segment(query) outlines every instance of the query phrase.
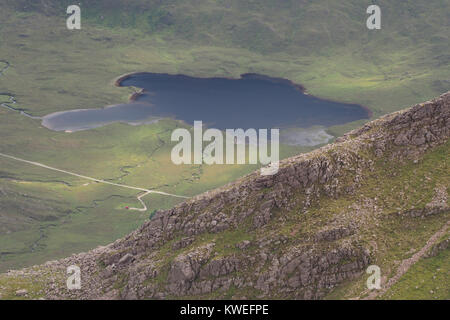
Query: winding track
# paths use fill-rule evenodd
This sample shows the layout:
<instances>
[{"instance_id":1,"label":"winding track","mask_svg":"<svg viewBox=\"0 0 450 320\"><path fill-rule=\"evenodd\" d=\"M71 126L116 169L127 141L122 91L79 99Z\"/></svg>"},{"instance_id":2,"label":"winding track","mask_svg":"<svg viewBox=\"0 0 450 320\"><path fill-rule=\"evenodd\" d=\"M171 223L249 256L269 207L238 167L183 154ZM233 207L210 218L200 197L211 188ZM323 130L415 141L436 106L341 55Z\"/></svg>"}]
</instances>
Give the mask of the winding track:
<instances>
[{"instance_id":1,"label":"winding track","mask_svg":"<svg viewBox=\"0 0 450 320\"><path fill-rule=\"evenodd\" d=\"M137 197L138 201L143 205L143 208L129 208L130 210L147 211L147 208L145 204L142 200L143 197L149 194L157 194L174 197L188 199L189 197L177 195L155 190L151 190L143 188L114 183L100 179L98 179L82 175L69 171L56 168L40 163L27 160L13 156L2 153L0 153L0 156L18 161L32 165L55 171L70 175L99 183L107 184L112 185L118 187L124 188L141 191L145 193Z\"/></svg>"},{"instance_id":2,"label":"winding track","mask_svg":"<svg viewBox=\"0 0 450 320\"><path fill-rule=\"evenodd\" d=\"M138 195L137 200L142 204L143 208L129 208L129 210L132 210L144 212L148 210L148 209L142 198L150 194L157 194L174 197L188 199L189 197L177 195L155 190L151 190L143 188L114 183L107 181L86 176L65 170L60 169L56 168L40 163L27 160L10 155L2 153L0 153L0 156L32 165L55 171L88 180L96 182L110 185L118 187L130 189L140 191L145 193ZM10 106L5 103L1 103L0 105L11 110L16 111L20 111L24 115L31 118L36 119L42 119L39 117L35 117L28 114L21 110L18 110ZM7 64L4 68L0 70L0 76L4 74L4 73L10 66L9 62L0 59L0 62ZM8 94L3 94L10 97L11 103L15 104L16 102L14 97Z\"/></svg>"}]
</instances>

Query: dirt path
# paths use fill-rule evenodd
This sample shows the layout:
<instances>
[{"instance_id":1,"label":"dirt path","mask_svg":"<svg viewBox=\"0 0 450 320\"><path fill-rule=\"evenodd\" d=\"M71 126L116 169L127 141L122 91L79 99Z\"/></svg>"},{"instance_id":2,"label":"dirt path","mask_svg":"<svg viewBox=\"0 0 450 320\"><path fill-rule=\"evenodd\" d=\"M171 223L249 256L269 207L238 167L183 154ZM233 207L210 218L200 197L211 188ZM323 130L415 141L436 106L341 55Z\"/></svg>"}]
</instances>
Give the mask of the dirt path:
<instances>
[{"instance_id":1,"label":"dirt path","mask_svg":"<svg viewBox=\"0 0 450 320\"><path fill-rule=\"evenodd\" d=\"M112 185L118 187L130 189L140 191L145 193L137 197L138 201L143 205L143 208L130 208L130 210L147 211L147 208L145 204L142 200L143 197L149 194L157 194L174 197L188 199L189 197L177 195L155 190L151 190L143 188L125 185L123 184L119 184L107 181L86 176L60 169L59 169L36 162L30 161L6 154L0 153L0 156L18 161L32 165L59 172L81 178L99 183L107 184Z\"/></svg>"},{"instance_id":2,"label":"dirt path","mask_svg":"<svg viewBox=\"0 0 450 320\"><path fill-rule=\"evenodd\" d=\"M391 278L388 281L380 290L375 290L370 293L368 297L364 298L367 300L371 300L383 295L407 272L410 268L412 266L420 260L431 248L446 232L450 225L450 221L446 221L448 222L427 241L426 245L417 252L410 258L403 260L397 270L397 273Z\"/></svg>"},{"instance_id":3,"label":"dirt path","mask_svg":"<svg viewBox=\"0 0 450 320\"><path fill-rule=\"evenodd\" d=\"M129 208L129 210L133 210L143 212L147 211L147 207L145 203L142 199L144 197L150 193L148 192L145 193L137 197L138 201L142 204L143 208Z\"/></svg>"}]
</instances>

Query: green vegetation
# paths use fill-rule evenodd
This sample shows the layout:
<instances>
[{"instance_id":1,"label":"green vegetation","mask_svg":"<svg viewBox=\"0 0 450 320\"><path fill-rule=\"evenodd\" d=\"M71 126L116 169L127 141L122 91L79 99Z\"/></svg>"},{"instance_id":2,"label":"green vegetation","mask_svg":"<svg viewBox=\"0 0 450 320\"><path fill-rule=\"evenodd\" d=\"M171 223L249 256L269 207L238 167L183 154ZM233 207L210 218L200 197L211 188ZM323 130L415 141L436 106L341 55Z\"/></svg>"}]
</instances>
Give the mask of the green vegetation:
<instances>
[{"instance_id":1,"label":"green vegetation","mask_svg":"<svg viewBox=\"0 0 450 320\"><path fill-rule=\"evenodd\" d=\"M450 299L450 292L448 284L450 265L450 250L446 250L433 257L423 259L416 264L412 266L410 270L390 289L388 293L381 297L384 299L396 299L433 300L437 299L442 300L446 300Z\"/></svg>"},{"instance_id":2,"label":"green vegetation","mask_svg":"<svg viewBox=\"0 0 450 320\"><path fill-rule=\"evenodd\" d=\"M0 299L9 300L21 300L38 299L43 298L44 294L43 290L47 281L50 277L49 273L38 268L39 267L34 267L32 271L36 274L32 276L19 273L14 276L10 276L0 275ZM18 295L16 292L19 290L25 290L24 295Z\"/></svg>"},{"instance_id":3,"label":"green vegetation","mask_svg":"<svg viewBox=\"0 0 450 320\"><path fill-rule=\"evenodd\" d=\"M372 170L364 170L362 184L353 194L343 194L337 198L321 195L305 213L298 208L289 211L276 212L270 223L261 229L253 229L250 216L235 229L212 234L207 233L197 236L196 240L185 248L173 250L172 245L180 240L179 236L165 243L151 259L166 271L149 281L162 285L167 285L167 275L169 267L177 256L197 249L207 244L214 243L214 253L210 259L219 259L232 256L241 257L251 255L253 247L242 251L235 246L245 240L251 241L265 239L274 240L270 251L282 253L288 245L312 245L310 238L325 227L337 222L341 225L358 224L357 237L348 237L332 242L316 243L316 248L323 248L324 252L329 252L331 246L341 243L358 243L371 250L371 264L379 265L383 279L388 279L395 275L401 262L409 258L425 246L428 240L447 223L450 211L423 217L410 217L397 214L415 208L424 208L433 198L437 186L450 186L449 164L446 160L450 151L450 141L423 155L417 163L411 160L391 161L389 152L376 162ZM386 299L448 299L449 285L447 280L448 274L448 249L435 257L421 259L383 296L377 298ZM368 298L366 282L369 275L362 273L358 278L347 281L327 295L326 299ZM257 298L258 294L255 289L231 287L229 290L212 292L213 293L184 298L203 299L218 299L234 297ZM360 155L368 160L375 158L371 151ZM303 202L305 195L294 195L299 204ZM349 171L346 180L352 181L355 173ZM243 204L243 210L254 207L254 203ZM286 243L275 240L282 237Z\"/></svg>"},{"instance_id":4,"label":"green vegetation","mask_svg":"<svg viewBox=\"0 0 450 320\"><path fill-rule=\"evenodd\" d=\"M82 12L82 31L68 31L65 26L65 7L70 1L48 1L40 0L29 6L28 1L16 1L2 5L1 53L3 60L9 58L13 67L5 87L17 94L19 103L39 115L64 109L74 109L80 106L95 107L125 101L127 90L110 87L110 80L123 73L134 71L146 71L178 73L200 76L225 76L236 77L245 72L254 72L283 77L305 85L309 92L324 98L363 104L372 109L376 116L428 99L449 89L449 26L444 23L450 4L439 0L425 1L379 2L383 13L382 30L370 31L365 26L367 4L354 0L342 2L323 0L306 4L290 1L274 4L272 0L254 1L204 1L200 4L194 1L133 1L114 0L80 1Z\"/></svg>"},{"instance_id":5,"label":"green vegetation","mask_svg":"<svg viewBox=\"0 0 450 320\"><path fill-rule=\"evenodd\" d=\"M215 76L238 77L241 73L252 72L286 78L304 85L309 93L325 98L368 106L376 116L431 98L449 89L449 25L445 24L449 3L440 0L378 1L383 11L382 31L370 31L365 28L365 4L358 0L323 0L306 3L295 1L204 1L81 0L82 31L68 31L65 25L65 10L70 1L42 0L0 0L0 60L8 61L12 66L0 77L0 103L10 100L4 93L15 95L18 107L37 117L63 110L100 107L127 101L132 89L113 87L112 80L121 74L136 71L180 73L196 76ZM134 192L103 185L0 158L0 271L43 262L108 243L133 230L145 220L154 209L169 208L181 200L157 195L149 195L144 199L150 211L144 213L125 211L124 206L138 206ZM150 125L135 127L123 124L114 124L98 129L74 133L52 132L40 126L40 122L0 107L0 152L101 179L190 196L224 184L255 169L251 166L174 166L169 159L171 130L180 124L169 120ZM362 122L327 129L333 135L339 135ZM282 157L312 149L284 147Z\"/></svg>"},{"instance_id":6,"label":"green vegetation","mask_svg":"<svg viewBox=\"0 0 450 320\"><path fill-rule=\"evenodd\" d=\"M354 247L361 246L371 250L370 263L380 266L384 281L395 275L402 262L421 250L430 238L448 222L449 211L418 217L412 217L405 214L409 210L423 208L432 201L436 194L436 188L445 188L448 195L450 183L448 156L450 152L450 141L423 153L416 161L391 157L398 147L390 145L382 157L376 158L372 150L358 151L362 164L377 159L372 166L357 173L351 169L339 178L342 187L352 185L358 175L362 184L352 192L347 192L336 198L317 190L318 197L312 199L311 206L300 212L300 207L274 210L274 216L268 224L261 228L253 228L252 215L240 222L238 227L217 233L201 233L195 236L194 241L183 248L174 249L173 245L181 239L180 231L175 231L173 239L166 242L158 249L148 251L149 256L140 256L139 266L142 270L155 265L160 272L154 277L149 277L143 284L163 287L167 282L170 267L176 257L193 251L204 250L203 246L214 243L210 259L220 259L234 256L240 259L251 258L253 253L260 253L261 245L266 239L270 241L268 251L282 255L283 251L302 246L313 249L311 253L330 252L331 248L350 244ZM410 268L386 294L376 298L401 299L448 299L448 249L431 258L423 258ZM366 287L367 274L363 273L335 289L325 297L331 299L366 298L370 295ZM189 297L199 299L244 298L257 298L261 293L253 288L232 286L228 289ZM355 233L333 241L315 241L310 238L326 226L332 227L336 222L338 226L346 226L354 223L358 228ZM17 283L17 275L0 275L0 285L9 298L18 288L29 288L31 281ZM127 283L127 272L118 276L113 288L122 290ZM252 267L227 273L229 277L253 274ZM248 250L240 250L235 246L245 240L250 241ZM250 198L248 203L242 203L241 211L256 207ZM270 297L283 299L293 297L276 292ZM302 191L302 195L292 195L300 204L306 196ZM97 261L100 269L104 267L102 256ZM114 254L127 252L127 247L122 247ZM39 289L30 288L33 296L39 294ZM352 259L341 260L340 265L351 263ZM39 276L39 284L46 281L45 276ZM448 238L448 232L438 239L442 241ZM220 210L226 214L231 208L226 207ZM271 265L270 260L263 268Z\"/></svg>"},{"instance_id":7,"label":"green vegetation","mask_svg":"<svg viewBox=\"0 0 450 320\"><path fill-rule=\"evenodd\" d=\"M169 208L183 199L151 194L143 199L149 208L148 212L126 211L125 206L135 207L140 205L136 199L136 191L100 184L0 157L1 168L0 173L0 217L1 221L0 234L1 247L0 270L43 262L73 253L87 250L113 241L138 227L156 209ZM170 132L177 124L172 121L162 122L156 125L134 127L122 124L111 125L97 130L68 134L51 132L35 125L34 121L2 109L0 114L9 116L0 118L1 130L12 132L7 140L15 143L1 146L1 152L44 163L48 165L108 181L164 191L182 195L191 196L224 184L254 170L256 166L175 166L170 159ZM27 130L15 131L16 124L11 119L27 123ZM299 148L285 148L285 156L298 152Z\"/></svg>"},{"instance_id":8,"label":"green vegetation","mask_svg":"<svg viewBox=\"0 0 450 320\"><path fill-rule=\"evenodd\" d=\"M424 156L417 164L410 160L400 165L384 158L378 162L377 169L371 172L358 193L352 197L343 197L335 201L330 201L333 205L334 210L341 210L357 199L375 199L374 205L384 209L378 219L372 216L362 239L369 247L376 248L376 254L373 258L372 264L378 265L382 271L382 275L389 278L395 274L401 261L409 258L423 247L431 236L440 229L448 220L449 212L422 218L403 217L396 212L404 212L412 208L422 208L431 201L436 186L447 186L448 193L450 184L449 169L447 159L450 152L450 143L448 142ZM422 276L417 278L421 284L415 284L424 289L415 292L407 288L411 281L402 282L403 278L381 298L387 298L408 299L419 294L432 299L436 296L443 299L443 292L448 289L448 283L442 281L440 293L429 294L429 291L439 286L435 280L429 281L429 277L437 276L435 267L442 264L442 270L446 270L444 264L449 262L440 261L445 255L433 258L422 260L405 275L405 279L409 279L420 270L428 270ZM361 297L367 297L366 282L368 275L362 274L360 278L355 281L350 281L333 291L327 298L331 299L337 299ZM364 207L358 213L361 217L353 217L357 219L363 218ZM322 201L320 205L328 208L327 202ZM429 285L430 290L425 290Z\"/></svg>"}]
</instances>

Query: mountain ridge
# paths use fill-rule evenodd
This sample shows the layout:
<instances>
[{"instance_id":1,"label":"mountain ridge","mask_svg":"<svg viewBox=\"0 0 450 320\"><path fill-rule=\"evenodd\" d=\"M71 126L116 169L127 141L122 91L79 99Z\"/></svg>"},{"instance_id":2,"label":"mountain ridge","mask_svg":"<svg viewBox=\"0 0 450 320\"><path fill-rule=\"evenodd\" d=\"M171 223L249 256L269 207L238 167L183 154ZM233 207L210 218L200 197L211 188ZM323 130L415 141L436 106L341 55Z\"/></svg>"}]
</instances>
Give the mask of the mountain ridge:
<instances>
[{"instance_id":1,"label":"mountain ridge","mask_svg":"<svg viewBox=\"0 0 450 320\"><path fill-rule=\"evenodd\" d=\"M441 178L432 186L434 190L421 208L399 200L387 205L389 196L371 196L364 193L365 184L375 175L375 182L390 166L399 171L405 165L421 166L427 154L438 152L448 156L448 139L450 135L450 91L435 99L382 117L346 134L334 143L311 152L281 160L279 173L272 176L261 176L257 171L223 187L204 193L165 211L159 211L137 230L109 245L43 265L8 273L6 277L28 276L41 279L40 297L52 299L69 298L95 299L188 298L230 297L239 299L250 298L285 298L322 299L341 284L359 280L367 267L378 259L379 238L371 235L387 222L401 221L420 218L439 229L448 218L449 211L447 190L450 177L444 160ZM65 290L65 268L70 265L79 265L82 273L82 290ZM344 201L346 208L338 201ZM405 185L410 181L401 180Z\"/></svg>"}]
</instances>

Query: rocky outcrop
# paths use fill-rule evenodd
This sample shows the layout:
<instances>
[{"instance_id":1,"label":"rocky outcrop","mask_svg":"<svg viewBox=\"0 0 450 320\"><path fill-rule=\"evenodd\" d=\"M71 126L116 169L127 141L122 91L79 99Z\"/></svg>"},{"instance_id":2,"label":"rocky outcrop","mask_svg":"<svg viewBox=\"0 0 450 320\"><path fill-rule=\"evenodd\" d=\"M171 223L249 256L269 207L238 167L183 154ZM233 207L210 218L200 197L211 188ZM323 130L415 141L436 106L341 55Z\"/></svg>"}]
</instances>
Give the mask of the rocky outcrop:
<instances>
[{"instance_id":1,"label":"rocky outcrop","mask_svg":"<svg viewBox=\"0 0 450 320\"><path fill-rule=\"evenodd\" d=\"M441 252L448 249L450 246L450 238L448 238L446 239L441 241L432 247L428 253L427 253L426 257L430 258L436 256Z\"/></svg>"},{"instance_id":2,"label":"rocky outcrop","mask_svg":"<svg viewBox=\"0 0 450 320\"><path fill-rule=\"evenodd\" d=\"M424 217L428 216L442 213L446 212L450 212L450 207L448 204L447 185L441 185L435 188L435 193L432 200L426 204L424 208L414 208L400 212L396 213L401 216L415 218L420 217Z\"/></svg>"}]
</instances>

